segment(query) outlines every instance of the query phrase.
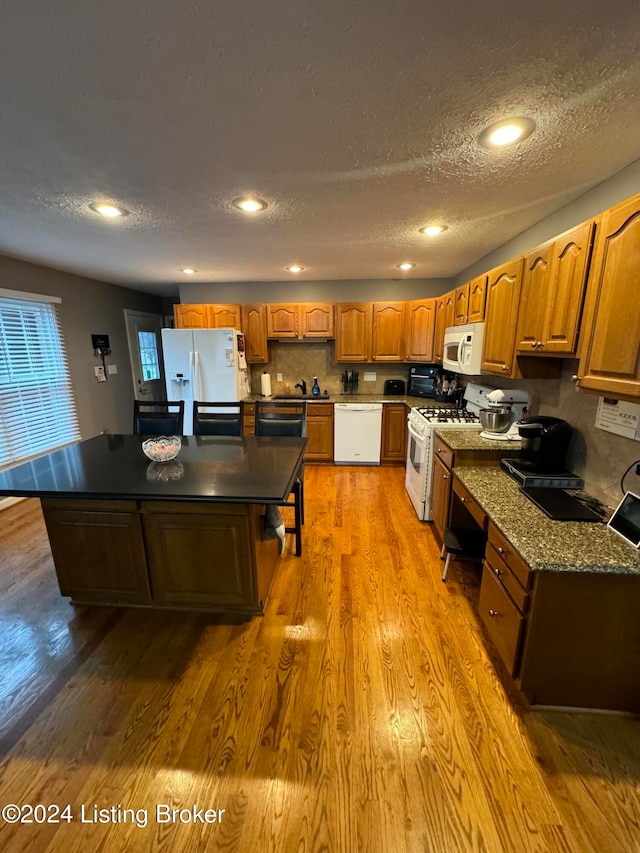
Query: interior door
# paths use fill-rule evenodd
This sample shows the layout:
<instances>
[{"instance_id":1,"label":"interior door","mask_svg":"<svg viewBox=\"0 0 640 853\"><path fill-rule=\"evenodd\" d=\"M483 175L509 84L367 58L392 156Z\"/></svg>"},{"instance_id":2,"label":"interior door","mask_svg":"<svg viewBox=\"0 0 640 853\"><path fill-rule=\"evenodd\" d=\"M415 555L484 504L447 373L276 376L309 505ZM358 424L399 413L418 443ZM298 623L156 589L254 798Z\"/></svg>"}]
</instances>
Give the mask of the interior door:
<instances>
[{"instance_id":1,"label":"interior door","mask_svg":"<svg viewBox=\"0 0 640 853\"><path fill-rule=\"evenodd\" d=\"M124 309L134 389L135 400L161 400L166 399L161 339L161 330L165 324L162 316Z\"/></svg>"}]
</instances>

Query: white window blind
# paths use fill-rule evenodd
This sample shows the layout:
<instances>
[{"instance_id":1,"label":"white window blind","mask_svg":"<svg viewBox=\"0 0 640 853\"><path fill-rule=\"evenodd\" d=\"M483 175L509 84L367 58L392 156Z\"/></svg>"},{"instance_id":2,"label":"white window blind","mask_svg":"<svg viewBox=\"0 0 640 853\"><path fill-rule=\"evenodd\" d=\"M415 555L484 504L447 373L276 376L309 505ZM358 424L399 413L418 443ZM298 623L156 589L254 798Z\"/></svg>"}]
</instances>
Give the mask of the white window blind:
<instances>
[{"instance_id":1,"label":"white window blind","mask_svg":"<svg viewBox=\"0 0 640 853\"><path fill-rule=\"evenodd\" d=\"M0 466L56 448L80 437L67 362L56 305L51 301L37 301L33 295L25 294L19 298L7 298L4 290L0 295Z\"/></svg>"}]
</instances>

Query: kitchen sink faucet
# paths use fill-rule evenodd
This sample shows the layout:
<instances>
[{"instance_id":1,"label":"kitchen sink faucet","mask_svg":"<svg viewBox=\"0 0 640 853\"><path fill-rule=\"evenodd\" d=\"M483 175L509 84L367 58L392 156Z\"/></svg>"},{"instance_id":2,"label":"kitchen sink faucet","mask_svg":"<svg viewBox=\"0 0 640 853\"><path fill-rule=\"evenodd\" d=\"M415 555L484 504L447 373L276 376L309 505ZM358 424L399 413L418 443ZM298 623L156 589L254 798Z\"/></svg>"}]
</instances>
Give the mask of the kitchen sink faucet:
<instances>
[{"instance_id":1,"label":"kitchen sink faucet","mask_svg":"<svg viewBox=\"0 0 640 853\"><path fill-rule=\"evenodd\" d=\"M299 388L301 391L302 395L306 395L307 393L307 387L306 382L303 378L300 383L299 383L294 386L295 388Z\"/></svg>"}]
</instances>

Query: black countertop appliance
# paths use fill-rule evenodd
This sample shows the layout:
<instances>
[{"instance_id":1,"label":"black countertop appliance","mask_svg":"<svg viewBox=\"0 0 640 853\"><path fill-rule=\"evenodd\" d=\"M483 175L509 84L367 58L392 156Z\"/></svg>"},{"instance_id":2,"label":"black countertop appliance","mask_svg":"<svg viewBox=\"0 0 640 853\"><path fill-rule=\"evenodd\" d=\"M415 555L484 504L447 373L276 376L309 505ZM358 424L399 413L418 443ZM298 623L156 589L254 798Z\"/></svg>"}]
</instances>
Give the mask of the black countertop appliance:
<instances>
[{"instance_id":1,"label":"black countertop appliance","mask_svg":"<svg viewBox=\"0 0 640 853\"><path fill-rule=\"evenodd\" d=\"M530 416L517 421L517 426L522 442L522 449L520 453L519 468L534 472L566 471L566 457L573 431L572 427L564 420L549 416Z\"/></svg>"},{"instance_id":2,"label":"black countertop appliance","mask_svg":"<svg viewBox=\"0 0 640 853\"><path fill-rule=\"evenodd\" d=\"M435 398L436 387L440 374L440 369L438 365L426 365L414 366L410 368L408 389L407 393L411 396L418 396L422 397Z\"/></svg>"},{"instance_id":3,"label":"black countertop appliance","mask_svg":"<svg viewBox=\"0 0 640 853\"><path fill-rule=\"evenodd\" d=\"M401 395L405 395L405 381L400 379L387 379L384 384L384 396Z\"/></svg>"}]
</instances>

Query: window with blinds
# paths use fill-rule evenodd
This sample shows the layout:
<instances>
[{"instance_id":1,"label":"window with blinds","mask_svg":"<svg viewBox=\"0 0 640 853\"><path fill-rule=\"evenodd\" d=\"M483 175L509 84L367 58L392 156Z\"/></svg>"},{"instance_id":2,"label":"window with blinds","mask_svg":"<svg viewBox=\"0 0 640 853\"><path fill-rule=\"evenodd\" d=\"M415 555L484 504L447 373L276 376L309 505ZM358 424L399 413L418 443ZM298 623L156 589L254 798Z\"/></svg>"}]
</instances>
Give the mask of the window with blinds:
<instances>
[{"instance_id":1,"label":"window with blinds","mask_svg":"<svg viewBox=\"0 0 640 853\"><path fill-rule=\"evenodd\" d=\"M15 298L6 295L9 291L0 293L0 466L54 449L80 437L66 356L55 298L18 293Z\"/></svg>"}]
</instances>

